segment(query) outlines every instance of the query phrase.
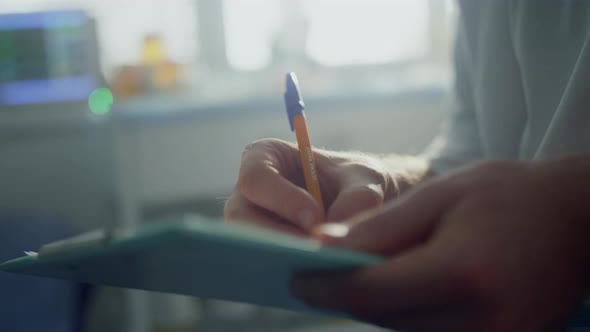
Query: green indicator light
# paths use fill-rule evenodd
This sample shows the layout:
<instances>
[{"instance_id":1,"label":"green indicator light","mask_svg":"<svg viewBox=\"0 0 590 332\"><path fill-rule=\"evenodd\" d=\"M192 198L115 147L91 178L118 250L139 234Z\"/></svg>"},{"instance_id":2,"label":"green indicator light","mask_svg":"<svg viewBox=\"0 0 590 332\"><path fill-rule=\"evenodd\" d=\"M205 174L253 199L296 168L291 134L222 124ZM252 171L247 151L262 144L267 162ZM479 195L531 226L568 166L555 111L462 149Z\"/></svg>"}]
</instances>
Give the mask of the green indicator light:
<instances>
[{"instance_id":1,"label":"green indicator light","mask_svg":"<svg viewBox=\"0 0 590 332\"><path fill-rule=\"evenodd\" d=\"M91 112L97 115L103 115L108 113L111 109L112 103L113 105L114 100L113 96L110 90L106 88L98 88L91 93L88 100L88 104Z\"/></svg>"}]
</instances>

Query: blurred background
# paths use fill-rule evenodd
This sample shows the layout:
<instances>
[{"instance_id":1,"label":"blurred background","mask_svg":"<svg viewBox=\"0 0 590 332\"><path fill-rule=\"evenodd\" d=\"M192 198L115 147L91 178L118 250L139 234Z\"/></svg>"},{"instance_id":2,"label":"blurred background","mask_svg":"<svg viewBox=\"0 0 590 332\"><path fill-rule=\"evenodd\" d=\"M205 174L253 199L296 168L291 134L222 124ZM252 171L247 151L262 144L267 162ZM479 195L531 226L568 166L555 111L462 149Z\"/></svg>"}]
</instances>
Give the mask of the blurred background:
<instances>
[{"instance_id":1,"label":"blurred background","mask_svg":"<svg viewBox=\"0 0 590 332\"><path fill-rule=\"evenodd\" d=\"M8 259L64 236L101 227L139 224L192 213L221 218L223 205L236 180L241 150L247 143L265 136L293 140L283 106L284 73L295 70L303 90L312 140L315 146L336 150L359 150L376 153L419 153L427 146L440 127L452 72L450 63L457 11L454 1L443 0L81 0L2 0L0 4L0 253ZM374 331L367 326L239 304L152 293L105 288L81 290L74 285L76 297L63 307L82 331L214 331L231 329L241 331ZM111 107L89 109L88 96L100 87L110 89L114 103ZM0 302L0 308L12 307L15 325L19 326L19 308Z\"/></svg>"}]
</instances>

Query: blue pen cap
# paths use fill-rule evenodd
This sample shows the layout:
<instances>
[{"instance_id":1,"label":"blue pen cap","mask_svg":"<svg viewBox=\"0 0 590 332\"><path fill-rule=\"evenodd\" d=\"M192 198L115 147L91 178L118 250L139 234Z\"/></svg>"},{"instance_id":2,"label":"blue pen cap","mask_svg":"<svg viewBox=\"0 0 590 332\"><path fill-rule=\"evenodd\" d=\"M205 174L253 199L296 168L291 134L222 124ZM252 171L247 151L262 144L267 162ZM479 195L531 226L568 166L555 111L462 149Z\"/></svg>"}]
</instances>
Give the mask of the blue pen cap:
<instances>
[{"instance_id":1,"label":"blue pen cap","mask_svg":"<svg viewBox=\"0 0 590 332\"><path fill-rule=\"evenodd\" d=\"M286 75L286 91L284 95L285 104L288 117L290 125L292 131L294 131L293 118L295 116L304 114L303 111L305 107L299 87L298 80L295 73L291 72Z\"/></svg>"}]
</instances>

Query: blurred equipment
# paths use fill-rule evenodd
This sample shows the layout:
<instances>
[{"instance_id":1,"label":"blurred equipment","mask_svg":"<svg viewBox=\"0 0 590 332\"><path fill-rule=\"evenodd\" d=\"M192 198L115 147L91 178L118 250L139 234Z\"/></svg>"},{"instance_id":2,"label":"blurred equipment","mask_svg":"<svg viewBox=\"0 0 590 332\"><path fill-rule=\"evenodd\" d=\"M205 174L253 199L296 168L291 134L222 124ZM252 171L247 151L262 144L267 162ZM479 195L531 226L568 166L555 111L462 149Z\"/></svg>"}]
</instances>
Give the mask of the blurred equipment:
<instances>
[{"instance_id":1,"label":"blurred equipment","mask_svg":"<svg viewBox=\"0 0 590 332\"><path fill-rule=\"evenodd\" d=\"M181 87L180 78L184 69L183 66L169 59L167 54L164 40L159 35L151 34L144 37L141 51L142 57L142 61L140 64L124 65L118 68L111 81L111 85L114 93L118 99L126 99L142 95L159 94L164 94L179 91Z\"/></svg>"},{"instance_id":2,"label":"blurred equipment","mask_svg":"<svg viewBox=\"0 0 590 332\"><path fill-rule=\"evenodd\" d=\"M150 90L157 90L164 91L172 89L176 87L178 82L180 67L179 65L169 60L167 56L163 39L156 35L149 35L144 38L143 45L143 66L149 76L149 80Z\"/></svg>"},{"instance_id":3,"label":"blurred equipment","mask_svg":"<svg viewBox=\"0 0 590 332\"><path fill-rule=\"evenodd\" d=\"M100 85L101 79L94 21L82 11L75 10L5 14L0 15L0 108L12 106L77 102L85 102L90 93Z\"/></svg>"}]
</instances>

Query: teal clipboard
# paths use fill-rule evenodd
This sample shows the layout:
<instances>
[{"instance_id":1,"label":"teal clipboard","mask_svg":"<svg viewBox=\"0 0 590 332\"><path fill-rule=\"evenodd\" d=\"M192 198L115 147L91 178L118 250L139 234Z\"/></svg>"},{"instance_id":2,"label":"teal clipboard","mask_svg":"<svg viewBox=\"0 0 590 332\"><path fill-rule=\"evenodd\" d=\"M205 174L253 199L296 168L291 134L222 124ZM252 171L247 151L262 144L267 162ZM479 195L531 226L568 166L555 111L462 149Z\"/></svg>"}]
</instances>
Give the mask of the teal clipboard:
<instances>
[{"instance_id":1,"label":"teal clipboard","mask_svg":"<svg viewBox=\"0 0 590 332\"><path fill-rule=\"evenodd\" d=\"M249 226L225 224L219 221L195 217L175 221L151 224L135 229L121 229L108 232L103 230L89 233L43 246L39 253L5 262L0 267L2 271L95 284L188 295L263 305L302 312L317 312L291 296L288 289L288 283L294 272L347 269L379 263L383 258L367 254L322 246L316 242Z\"/></svg>"}]
</instances>

